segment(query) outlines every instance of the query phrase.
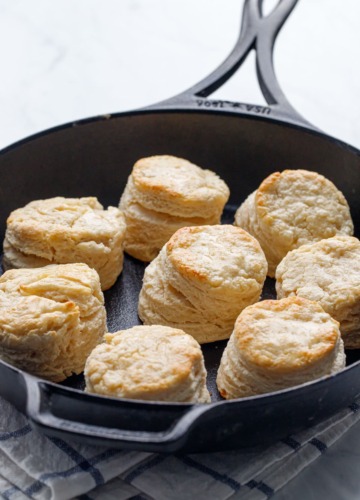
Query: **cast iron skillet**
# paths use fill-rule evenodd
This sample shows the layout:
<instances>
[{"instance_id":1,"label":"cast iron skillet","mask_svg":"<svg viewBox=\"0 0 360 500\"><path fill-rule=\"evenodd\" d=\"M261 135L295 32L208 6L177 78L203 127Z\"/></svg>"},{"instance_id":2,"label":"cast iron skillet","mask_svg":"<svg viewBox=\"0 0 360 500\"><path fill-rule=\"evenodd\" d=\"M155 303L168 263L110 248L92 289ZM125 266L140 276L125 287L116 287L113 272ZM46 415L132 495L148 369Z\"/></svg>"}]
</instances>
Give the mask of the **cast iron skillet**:
<instances>
[{"instance_id":1,"label":"cast iron skillet","mask_svg":"<svg viewBox=\"0 0 360 500\"><path fill-rule=\"evenodd\" d=\"M0 155L1 186L0 237L4 235L5 221L10 211L33 200L60 195L71 197L96 195L104 205L117 205L134 162L141 157L158 154L170 154L186 158L219 174L230 185L231 197L224 220L232 223L234 210L267 175L276 170L303 168L320 172L333 181L347 197L356 227L360 227L360 152L338 140L321 133L308 123L291 107L277 83L272 62L273 45L278 32L298 0L282 0L268 17L261 15L262 0L246 0L240 35L235 47L224 63L207 78L179 96L142 110L92 118L58 127L33 136L3 150ZM266 395L231 401L221 401L214 381L224 342L204 346L210 389L214 402L208 405L155 403L107 398L83 393L83 377L72 377L62 385L50 383L31 376L5 363L0 363L0 394L28 416L33 425L48 435L73 438L89 443L160 452L185 451L205 451L254 446L274 441L322 420L353 401L360 392L360 366L356 350L348 355L350 365L340 373L290 389ZM126 258L124 270L116 285L105 294L109 321L109 332L138 324L137 303L144 265L134 259ZM256 50L258 76L261 88L269 105L265 107L234 102L208 99L208 95L219 87L236 71L251 50ZM263 298L275 297L272 280L267 283Z\"/></svg>"}]
</instances>

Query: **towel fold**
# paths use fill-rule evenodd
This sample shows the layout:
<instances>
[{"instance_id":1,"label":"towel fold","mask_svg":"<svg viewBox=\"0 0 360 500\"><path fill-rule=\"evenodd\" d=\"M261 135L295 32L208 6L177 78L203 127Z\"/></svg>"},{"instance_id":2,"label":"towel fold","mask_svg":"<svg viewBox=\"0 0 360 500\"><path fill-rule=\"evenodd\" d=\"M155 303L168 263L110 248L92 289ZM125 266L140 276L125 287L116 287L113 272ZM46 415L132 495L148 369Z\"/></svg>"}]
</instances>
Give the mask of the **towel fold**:
<instances>
[{"instance_id":1,"label":"towel fold","mask_svg":"<svg viewBox=\"0 0 360 500\"><path fill-rule=\"evenodd\" d=\"M175 500L242 499L261 500L270 497L322 454L360 419L360 399L319 425L285 439L260 451L241 450L181 456L119 450L80 444L73 441L46 437L31 427L27 418L16 410L11 404L0 398L0 493L4 499L19 500L30 498L45 500L89 499L114 500L140 499Z\"/></svg>"}]
</instances>

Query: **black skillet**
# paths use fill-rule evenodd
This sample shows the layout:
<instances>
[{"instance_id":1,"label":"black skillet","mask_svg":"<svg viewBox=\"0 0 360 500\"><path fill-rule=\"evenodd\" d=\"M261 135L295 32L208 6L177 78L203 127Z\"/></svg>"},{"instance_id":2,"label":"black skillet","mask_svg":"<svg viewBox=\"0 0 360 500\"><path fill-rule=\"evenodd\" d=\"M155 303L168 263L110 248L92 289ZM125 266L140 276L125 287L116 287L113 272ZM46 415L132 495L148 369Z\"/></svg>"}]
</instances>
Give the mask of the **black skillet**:
<instances>
[{"instance_id":1,"label":"black skillet","mask_svg":"<svg viewBox=\"0 0 360 500\"><path fill-rule=\"evenodd\" d=\"M298 0L282 0L268 17L261 17L261 0L246 0L244 8L240 36L232 52L219 68L204 80L179 96L142 110L92 118L58 127L33 136L3 150L0 155L1 189L0 221L2 238L5 230L5 220L10 211L32 200L61 195L70 197L96 195L104 205L117 205L134 162L141 157L158 154L170 154L186 158L219 174L230 185L231 197L224 221L232 222L235 207L271 172L288 168L304 168L320 172L333 181L348 199L356 228L360 226L360 152L345 143L321 133L308 123L291 107L277 83L272 62L273 47L277 34ZM221 401L214 381L224 342L203 346L213 404L203 405L130 401L94 396L82 392L83 377L72 377L61 385L40 380L0 361L0 394L28 416L32 424L48 435L81 440L87 443L160 452L217 450L269 443L319 422L350 403L360 392L360 355L355 351L348 353L349 366L338 374L290 389L266 395L231 401ZM138 323L137 300L145 265L127 257L123 273L114 287L105 293L110 331L126 328ZM238 68L252 49L256 51L258 79L269 106L260 106L228 101L207 99L209 95L223 84ZM275 297L273 283L268 281L263 297Z\"/></svg>"}]
</instances>

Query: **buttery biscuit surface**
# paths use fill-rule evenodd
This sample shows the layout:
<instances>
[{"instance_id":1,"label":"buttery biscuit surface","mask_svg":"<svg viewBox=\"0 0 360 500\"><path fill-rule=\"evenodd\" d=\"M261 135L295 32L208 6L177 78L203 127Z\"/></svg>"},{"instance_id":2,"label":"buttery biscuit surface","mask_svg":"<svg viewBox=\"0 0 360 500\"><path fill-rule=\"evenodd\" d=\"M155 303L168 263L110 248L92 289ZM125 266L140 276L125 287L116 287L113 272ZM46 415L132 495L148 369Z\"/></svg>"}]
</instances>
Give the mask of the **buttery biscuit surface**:
<instances>
[{"instance_id":1,"label":"buttery biscuit surface","mask_svg":"<svg viewBox=\"0 0 360 500\"><path fill-rule=\"evenodd\" d=\"M106 313L98 275L95 271L84 264L69 264L65 265L52 265L41 268L12 270L5 272L0 278L0 356L6 361L34 375L58 382L75 373L81 373L88 355L106 331Z\"/></svg>"},{"instance_id":2,"label":"buttery biscuit surface","mask_svg":"<svg viewBox=\"0 0 360 500\"><path fill-rule=\"evenodd\" d=\"M319 302L325 311L340 323L340 328L346 348L360 348L360 242L356 237L342 236L336 236L311 244L305 245L289 253L279 265L276 274L276 288L278 298L293 296L304 297Z\"/></svg>"},{"instance_id":3,"label":"buttery biscuit surface","mask_svg":"<svg viewBox=\"0 0 360 500\"><path fill-rule=\"evenodd\" d=\"M233 332L222 356L217 376L217 384L220 394L227 400L272 392L301 384L336 372L345 367L344 345L340 335L339 324L326 313L318 303L299 297L291 297L280 300L266 300L250 306L243 310L236 321Z\"/></svg>"},{"instance_id":4,"label":"buttery biscuit surface","mask_svg":"<svg viewBox=\"0 0 360 500\"><path fill-rule=\"evenodd\" d=\"M95 348L87 360L85 369L86 391L109 396L148 400L188 402L210 402L210 396L206 388L206 372L200 346L192 337L177 329L156 325L151 326L138 326L125 330L105 335L105 342Z\"/></svg>"},{"instance_id":5,"label":"buttery biscuit surface","mask_svg":"<svg viewBox=\"0 0 360 500\"><path fill-rule=\"evenodd\" d=\"M338 234L353 235L353 225L348 204L343 195L330 180L315 172L303 170L286 170L282 172L275 172L265 179L256 191L249 196L239 208L235 216L235 224L245 229L258 239L267 257L269 268L269 276L274 276L276 267L289 251L307 243L318 241Z\"/></svg>"},{"instance_id":6,"label":"buttery biscuit surface","mask_svg":"<svg viewBox=\"0 0 360 500\"><path fill-rule=\"evenodd\" d=\"M123 260L123 244L126 226L124 217L121 211L113 206L105 210L95 197L79 198L70 198L56 197L45 200L36 200L12 212L8 218L4 244L4 253L3 262L5 269L28 267L39 267L51 264L63 264L77 262L83 262L96 269L99 274L103 290L109 288L115 281L122 270Z\"/></svg>"},{"instance_id":7,"label":"buttery biscuit surface","mask_svg":"<svg viewBox=\"0 0 360 500\"><path fill-rule=\"evenodd\" d=\"M198 342L203 343L229 338L236 318L245 307L259 300L263 285L266 277L267 265L264 254L258 242L242 229L229 225L214 225L182 228L177 231L164 246L158 256L145 270L142 289L140 293L138 311L140 317L145 324L161 324L182 329L195 337Z\"/></svg>"},{"instance_id":8,"label":"buttery biscuit surface","mask_svg":"<svg viewBox=\"0 0 360 500\"><path fill-rule=\"evenodd\" d=\"M332 352L339 339L339 325L316 303L312 303L304 299L296 297L277 301L271 300L259 302L256 306L246 308L243 312L240 320L235 323L234 334L238 349L241 351L244 362L273 371L284 373L314 365Z\"/></svg>"},{"instance_id":9,"label":"buttery biscuit surface","mask_svg":"<svg viewBox=\"0 0 360 500\"><path fill-rule=\"evenodd\" d=\"M221 211L229 196L229 190L225 183L212 171L203 169L184 159L167 155L150 157L141 159L135 164L132 174L132 178L136 189L140 191L143 196L142 203L145 207L176 216L207 217L217 211L220 206Z\"/></svg>"},{"instance_id":10,"label":"buttery biscuit surface","mask_svg":"<svg viewBox=\"0 0 360 500\"><path fill-rule=\"evenodd\" d=\"M166 246L168 259L174 267L180 273L193 281L197 281L214 289L238 289L243 286L246 281L253 281L257 283L263 283L266 265L261 248L257 241L245 231L230 225L216 225L212 226L191 227L180 229L169 241Z\"/></svg>"},{"instance_id":11,"label":"buttery biscuit surface","mask_svg":"<svg viewBox=\"0 0 360 500\"><path fill-rule=\"evenodd\" d=\"M229 197L229 190L226 184L213 172L202 168L184 159L168 155L160 155L139 159L135 164L120 200L119 206L126 216L127 230L125 241L125 251L134 257L146 262L153 260L158 254L162 247L176 231L182 227L213 224L219 224L222 212Z\"/></svg>"}]
</instances>

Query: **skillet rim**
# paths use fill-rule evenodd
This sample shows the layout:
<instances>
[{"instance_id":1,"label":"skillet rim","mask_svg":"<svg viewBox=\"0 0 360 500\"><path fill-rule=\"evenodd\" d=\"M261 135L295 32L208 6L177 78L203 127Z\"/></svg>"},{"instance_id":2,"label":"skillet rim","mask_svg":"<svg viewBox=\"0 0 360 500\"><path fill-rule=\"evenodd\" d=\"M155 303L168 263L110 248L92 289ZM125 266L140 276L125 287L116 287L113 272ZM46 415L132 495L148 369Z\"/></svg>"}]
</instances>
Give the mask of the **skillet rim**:
<instances>
[{"instance_id":1,"label":"skillet rim","mask_svg":"<svg viewBox=\"0 0 360 500\"><path fill-rule=\"evenodd\" d=\"M243 119L258 120L269 124L269 126L274 124L298 130L324 139L360 157L360 149L342 140L315 128L310 125L294 123L283 118L257 114L254 112L246 112L243 110L220 109L194 108L191 104L177 107L163 105L160 104L133 110L96 115L79 119L50 127L20 139L0 149L0 157L23 145L57 132L64 130L82 126L93 123L141 115L156 114L172 114L183 113L188 114L219 115L235 117L239 117Z\"/></svg>"}]
</instances>

